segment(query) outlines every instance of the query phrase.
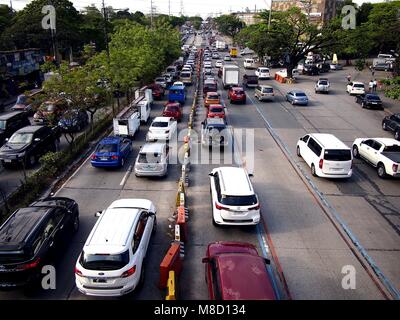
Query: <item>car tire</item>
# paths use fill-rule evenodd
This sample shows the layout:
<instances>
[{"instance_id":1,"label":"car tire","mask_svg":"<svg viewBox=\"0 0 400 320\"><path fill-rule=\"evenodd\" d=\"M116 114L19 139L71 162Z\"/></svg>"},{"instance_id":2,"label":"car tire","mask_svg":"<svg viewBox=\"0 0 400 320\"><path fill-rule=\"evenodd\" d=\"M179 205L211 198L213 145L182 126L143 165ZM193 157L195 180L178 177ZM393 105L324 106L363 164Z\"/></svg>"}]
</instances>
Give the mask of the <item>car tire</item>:
<instances>
[{"instance_id":1,"label":"car tire","mask_svg":"<svg viewBox=\"0 0 400 320\"><path fill-rule=\"evenodd\" d=\"M359 157L360 159L359 151L357 146L353 146L353 157L358 159Z\"/></svg>"},{"instance_id":2,"label":"car tire","mask_svg":"<svg viewBox=\"0 0 400 320\"><path fill-rule=\"evenodd\" d=\"M313 163L311 166L311 172L312 176L317 177L315 166Z\"/></svg>"},{"instance_id":3,"label":"car tire","mask_svg":"<svg viewBox=\"0 0 400 320\"><path fill-rule=\"evenodd\" d=\"M382 122L382 128L385 132L386 131L388 130L385 122Z\"/></svg>"},{"instance_id":4,"label":"car tire","mask_svg":"<svg viewBox=\"0 0 400 320\"><path fill-rule=\"evenodd\" d=\"M75 234L78 232L80 223L79 216L77 215L75 215L73 220L72 229L72 233Z\"/></svg>"},{"instance_id":5,"label":"car tire","mask_svg":"<svg viewBox=\"0 0 400 320\"><path fill-rule=\"evenodd\" d=\"M301 147L297 146L296 153L298 157L303 157L301 155L300 148Z\"/></svg>"},{"instance_id":6,"label":"car tire","mask_svg":"<svg viewBox=\"0 0 400 320\"><path fill-rule=\"evenodd\" d=\"M386 178L386 173L385 166L381 163L379 163L377 167L377 172L378 176L382 179Z\"/></svg>"},{"instance_id":7,"label":"car tire","mask_svg":"<svg viewBox=\"0 0 400 320\"><path fill-rule=\"evenodd\" d=\"M120 167L123 168L125 164L125 158L123 157L121 158Z\"/></svg>"},{"instance_id":8,"label":"car tire","mask_svg":"<svg viewBox=\"0 0 400 320\"><path fill-rule=\"evenodd\" d=\"M29 157L27 157L26 162L26 167L30 168L34 166L36 163L36 157L33 155L29 155Z\"/></svg>"}]
</instances>

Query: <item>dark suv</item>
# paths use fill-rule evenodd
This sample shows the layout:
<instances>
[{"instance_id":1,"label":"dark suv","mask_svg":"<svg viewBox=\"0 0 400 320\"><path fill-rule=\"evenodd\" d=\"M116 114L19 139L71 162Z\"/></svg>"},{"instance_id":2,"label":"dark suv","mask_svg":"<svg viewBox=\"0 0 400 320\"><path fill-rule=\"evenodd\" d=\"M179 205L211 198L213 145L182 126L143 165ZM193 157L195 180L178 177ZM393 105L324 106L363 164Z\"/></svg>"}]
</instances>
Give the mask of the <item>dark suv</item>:
<instances>
[{"instance_id":1,"label":"dark suv","mask_svg":"<svg viewBox=\"0 0 400 320\"><path fill-rule=\"evenodd\" d=\"M254 75L249 75L245 74L244 76L243 74L243 86L250 87L257 87L258 85L258 76Z\"/></svg>"},{"instance_id":2,"label":"dark suv","mask_svg":"<svg viewBox=\"0 0 400 320\"><path fill-rule=\"evenodd\" d=\"M44 265L52 263L55 255L63 244L70 240L70 236L78 230L79 226L79 211L78 204L72 199L60 197L42 199L33 203L28 207L17 209L0 227L0 288L4 289L20 287L28 285L35 285L41 274L41 270Z\"/></svg>"},{"instance_id":3,"label":"dark suv","mask_svg":"<svg viewBox=\"0 0 400 320\"><path fill-rule=\"evenodd\" d=\"M400 140L400 113L396 113L398 114L395 114L388 116L385 117L382 122L382 126L383 130L390 131L392 131L396 140Z\"/></svg>"},{"instance_id":4,"label":"dark suv","mask_svg":"<svg viewBox=\"0 0 400 320\"><path fill-rule=\"evenodd\" d=\"M14 111L9 113L1 115L0 118L0 146L2 146L7 138L8 138L15 132L19 129L30 125L30 122L27 113L18 111Z\"/></svg>"},{"instance_id":5,"label":"dark suv","mask_svg":"<svg viewBox=\"0 0 400 320\"><path fill-rule=\"evenodd\" d=\"M40 157L50 151L55 152L58 146L60 134L57 126L53 129L47 126L27 126L15 132L0 149L0 160L3 166L6 168L13 164L21 163L23 160L27 167L31 167L37 162Z\"/></svg>"}]
</instances>

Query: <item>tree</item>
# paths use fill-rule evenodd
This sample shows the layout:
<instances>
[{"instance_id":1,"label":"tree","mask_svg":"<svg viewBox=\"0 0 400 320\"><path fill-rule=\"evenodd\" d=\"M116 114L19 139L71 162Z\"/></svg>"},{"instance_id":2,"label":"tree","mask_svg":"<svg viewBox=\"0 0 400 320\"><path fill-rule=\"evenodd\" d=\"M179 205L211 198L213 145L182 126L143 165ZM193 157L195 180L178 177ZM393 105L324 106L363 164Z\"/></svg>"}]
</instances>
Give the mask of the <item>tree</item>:
<instances>
[{"instance_id":1,"label":"tree","mask_svg":"<svg viewBox=\"0 0 400 320\"><path fill-rule=\"evenodd\" d=\"M81 12L82 22L80 25L80 31L85 44L94 43L98 51L104 50L106 47L104 33L102 32L104 28L104 19L102 13L93 5L83 8L85 9ZM112 26L110 22L106 22L107 30L112 31Z\"/></svg>"},{"instance_id":2,"label":"tree","mask_svg":"<svg viewBox=\"0 0 400 320\"><path fill-rule=\"evenodd\" d=\"M240 32L240 30L244 28L245 24L240 19L233 15L221 15L214 20L217 25L219 31L224 34L233 38L234 37Z\"/></svg>"},{"instance_id":3,"label":"tree","mask_svg":"<svg viewBox=\"0 0 400 320\"><path fill-rule=\"evenodd\" d=\"M14 13L9 6L2 4L0 4L0 35L3 33L6 28L10 26L13 16L14 18Z\"/></svg>"}]
</instances>

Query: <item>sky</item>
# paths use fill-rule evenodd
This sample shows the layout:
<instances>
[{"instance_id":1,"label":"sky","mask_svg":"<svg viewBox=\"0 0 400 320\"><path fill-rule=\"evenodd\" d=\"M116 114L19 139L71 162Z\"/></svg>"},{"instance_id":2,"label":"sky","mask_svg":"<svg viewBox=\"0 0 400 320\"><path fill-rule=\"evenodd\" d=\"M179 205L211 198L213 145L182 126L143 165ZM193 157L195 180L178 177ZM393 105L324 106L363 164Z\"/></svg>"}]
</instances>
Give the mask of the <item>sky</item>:
<instances>
[{"instance_id":1,"label":"sky","mask_svg":"<svg viewBox=\"0 0 400 320\"><path fill-rule=\"evenodd\" d=\"M240 11L244 11L247 7L252 11L256 8L257 10L269 8L271 0L189 0L104 0L106 6L111 6L117 9L124 9L129 8L130 12L141 11L149 14L152 1L155 12L158 12L168 14L170 5L170 12L174 15L179 15L181 11L181 3L183 6L183 13L186 15L201 15L204 19L205 17L221 13L226 13ZM94 4L98 7L101 7L102 0L71 0L76 8L80 10L89 5ZM12 5L14 9L19 10L33 0L4 0L0 0L0 4L8 4L12 1ZM364 2L369 2L373 3L380 2L384 2L381 0L371 0L367 1L357 0L353 0L355 3L360 4Z\"/></svg>"}]
</instances>

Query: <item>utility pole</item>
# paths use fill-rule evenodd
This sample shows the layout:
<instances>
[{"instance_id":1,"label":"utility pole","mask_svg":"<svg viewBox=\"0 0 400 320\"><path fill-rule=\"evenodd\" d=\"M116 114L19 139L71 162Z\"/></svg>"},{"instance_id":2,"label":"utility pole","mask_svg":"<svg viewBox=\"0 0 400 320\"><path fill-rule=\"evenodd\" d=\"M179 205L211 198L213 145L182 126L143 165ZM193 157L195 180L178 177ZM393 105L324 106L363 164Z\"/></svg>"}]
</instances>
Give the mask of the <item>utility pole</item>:
<instances>
[{"instance_id":1,"label":"utility pole","mask_svg":"<svg viewBox=\"0 0 400 320\"><path fill-rule=\"evenodd\" d=\"M273 4L273 0L271 0L270 7L269 15L268 20L268 31L270 28L271 22L272 10Z\"/></svg>"},{"instance_id":2,"label":"utility pole","mask_svg":"<svg viewBox=\"0 0 400 320\"><path fill-rule=\"evenodd\" d=\"M151 2L150 15L151 24L151 28L153 28L153 0L149 1Z\"/></svg>"},{"instance_id":3,"label":"utility pole","mask_svg":"<svg viewBox=\"0 0 400 320\"><path fill-rule=\"evenodd\" d=\"M171 9L170 4L171 6L170 0L168 0L168 8L169 16L171 16Z\"/></svg>"},{"instance_id":4,"label":"utility pole","mask_svg":"<svg viewBox=\"0 0 400 320\"><path fill-rule=\"evenodd\" d=\"M103 24L104 36L106 49L108 62L110 62L110 54L108 42L107 25L108 19L104 0L102 0L103 18Z\"/></svg>"},{"instance_id":5,"label":"utility pole","mask_svg":"<svg viewBox=\"0 0 400 320\"><path fill-rule=\"evenodd\" d=\"M184 10L183 0L181 0L180 3L180 16L183 16Z\"/></svg>"}]
</instances>

